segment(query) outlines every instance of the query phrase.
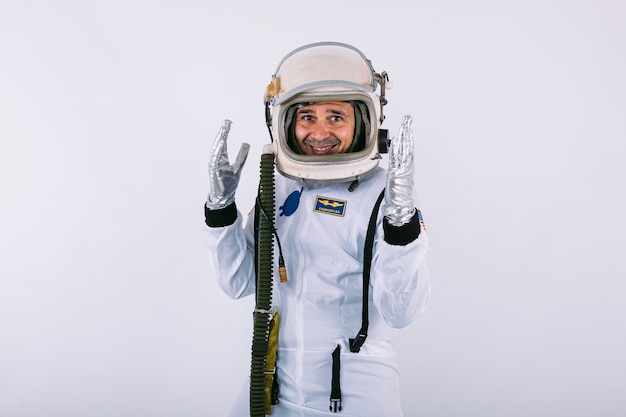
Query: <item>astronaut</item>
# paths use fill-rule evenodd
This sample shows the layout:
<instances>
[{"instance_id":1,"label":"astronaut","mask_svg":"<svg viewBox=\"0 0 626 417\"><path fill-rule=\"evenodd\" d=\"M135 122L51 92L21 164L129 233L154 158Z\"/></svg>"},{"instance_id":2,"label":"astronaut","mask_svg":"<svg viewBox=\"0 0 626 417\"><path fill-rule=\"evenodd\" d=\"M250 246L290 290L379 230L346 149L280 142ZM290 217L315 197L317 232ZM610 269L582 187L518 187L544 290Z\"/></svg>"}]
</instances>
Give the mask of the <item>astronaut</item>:
<instances>
[{"instance_id":1,"label":"astronaut","mask_svg":"<svg viewBox=\"0 0 626 417\"><path fill-rule=\"evenodd\" d=\"M282 253L289 278L287 282L274 282L273 303L280 313L276 370L280 388L279 400L272 410L272 416L402 416L398 370L392 345L395 334L417 318L427 306L430 296L430 276L426 261L428 239L414 189L414 149L411 116L403 117L397 138L389 140L381 127L389 82L386 73L377 73L363 53L350 45L334 42L321 42L303 46L291 52L279 64L265 93L266 117L271 136L277 174L275 181L276 209L275 230L281 241ZM234 300L255 293L254 222L252 218L245 219L235 204L235 194L249 146L244 143L233 163L229 162L227 143L231 122L225 119L213 144L209 157L209 192L205 208L206 240L214 273L222 290ZM368 291L364 293L365 243L371 213L376 222L370 261ZM247 381L233 400L228 416L249 416ZM363 326L363 311L368 319L367 338L355 349L352 337ZM388 168L378 164L388 144ZM379 210L375 211L375 202L383 194ZM363 294L367 297L368 310L363 310Z\"/></svg>"}]
</instances>

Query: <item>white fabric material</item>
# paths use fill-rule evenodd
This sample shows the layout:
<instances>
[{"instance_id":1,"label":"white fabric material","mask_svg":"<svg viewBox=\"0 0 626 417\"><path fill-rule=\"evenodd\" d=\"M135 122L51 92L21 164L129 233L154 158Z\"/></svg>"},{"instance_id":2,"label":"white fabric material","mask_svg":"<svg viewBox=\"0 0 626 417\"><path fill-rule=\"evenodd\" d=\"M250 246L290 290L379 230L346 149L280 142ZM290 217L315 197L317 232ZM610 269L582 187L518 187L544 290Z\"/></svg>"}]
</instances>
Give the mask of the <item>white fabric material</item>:
<instances>
[{"instance_id":1,"label":"white fabric material","mask_svg":"<svg viewBox=\"0 0 626 417\"><path fill-rule=\"evenodd\" d=\"M276 227L281 241L289 282L280 284L277 271L274 278L273 305L277 306L281 315L277 362L280 387L280 403L274 406L272 416L312 416L402 417L397 368L391 343L398 329L408 325L426 308L430 295L430 278L425 259L428 243L426 231L422 230L419 238L405 246L390 245L384 241L382 225L382 209L379 214L372 266L369 311L370 322L368 337L359 353L349 352L348 339L354 337L361 326L363 248L368 221L376 199L386 183L386 171L378 167L374 174L365 180L352 192L348 192L348 184L305 184L276 175ZM209 251L220 287L233 299L254 294L253 218L249 219L244 230L241 212L236 222L228 227L206 228ZM329 412L332 369L332 351L341 344L341 384L344 410L338 414ZM343 216L314 211L318 196L347 202ZM234 400L229 416L248 416L248 393L246 385ZM298 208L291 216L281 215L281 209L290 193L302 190ZM275 248L275 261L279 257Z\"/></svg>"}]
</instances>

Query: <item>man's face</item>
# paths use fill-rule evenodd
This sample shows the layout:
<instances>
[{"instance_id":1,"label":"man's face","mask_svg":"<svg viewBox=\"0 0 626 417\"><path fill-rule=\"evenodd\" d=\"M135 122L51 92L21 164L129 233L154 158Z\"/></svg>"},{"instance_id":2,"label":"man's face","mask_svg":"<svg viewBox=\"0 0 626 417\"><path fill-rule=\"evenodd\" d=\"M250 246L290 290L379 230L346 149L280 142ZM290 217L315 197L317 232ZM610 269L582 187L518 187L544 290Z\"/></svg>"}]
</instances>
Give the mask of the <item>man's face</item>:
<instances>
[{"instance_id":1,"label":"man's face","mask_svg":"<svg viewBox=\"0 0 626 417\"><path fill-rule=\"evenodd\" d=\"M295 135L298 144L306 155L326 155L344 153L348 151L353 140L355 125L355 116L352 104L345 102L321 102L307 105L298 109L296 115Z\"/></svg>"}]
</instances>

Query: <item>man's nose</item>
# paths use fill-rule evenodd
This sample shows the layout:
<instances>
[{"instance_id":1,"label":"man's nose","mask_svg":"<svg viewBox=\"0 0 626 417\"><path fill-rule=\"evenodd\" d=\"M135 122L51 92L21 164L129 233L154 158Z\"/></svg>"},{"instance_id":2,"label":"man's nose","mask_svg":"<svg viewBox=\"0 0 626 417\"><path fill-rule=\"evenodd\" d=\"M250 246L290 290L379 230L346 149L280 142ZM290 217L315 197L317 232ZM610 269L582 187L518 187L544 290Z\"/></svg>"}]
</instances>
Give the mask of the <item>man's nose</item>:
<instances>
[{"instance_id":1,"label":"man's nose","mask_svg":"<svg viewBox=\"0 0 626 417\"><path fill-rule=\"evenodd\" d=\"M320 121L320 122L315 123L310 132L308 138L315 140L319 140L321 141L327 139L330 135L330 129L326 123Z\"/></svg>"}]
</instances>

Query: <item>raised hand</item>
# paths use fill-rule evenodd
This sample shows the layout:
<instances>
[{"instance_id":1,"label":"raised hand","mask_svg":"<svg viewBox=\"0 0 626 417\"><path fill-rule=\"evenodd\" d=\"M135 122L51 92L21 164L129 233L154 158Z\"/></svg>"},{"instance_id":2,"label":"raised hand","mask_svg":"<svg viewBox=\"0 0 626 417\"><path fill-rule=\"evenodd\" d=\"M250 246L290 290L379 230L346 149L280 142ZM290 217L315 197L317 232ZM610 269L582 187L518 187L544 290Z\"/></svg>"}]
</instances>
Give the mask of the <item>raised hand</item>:
<instances>
[{"instance_id":1,"label":"raised hand","mask_svg":"<svg viewBox=\"0 0 626 417\"><path fill-rule=\"evenodd\" d=\"M385 200L384 213L390 224L397 226L401 226L409 222L415 213L415 204L413 196L414 178L414 145L411 116L404 116L402 119L398 137L390 141L388 152L389 161L387 183L385 191Z\"/></svg>"},{"instance_id":2,"label":"raised hand","mask_svg":"<svg viewBox=\"0 0 626 417\"><path fill-rule=\"evenodd\" d=\"M227 119L224 120L210 151L208 164L209 182L209 191L206 206L212 210L222 209L233 203L235 199L235 195L241 174L241 170L246 160L250 145L246 143L242 144L237 156L231 166L228 156L227 143L228 136L232 122Z\"/></svg>"}]
</instances>

